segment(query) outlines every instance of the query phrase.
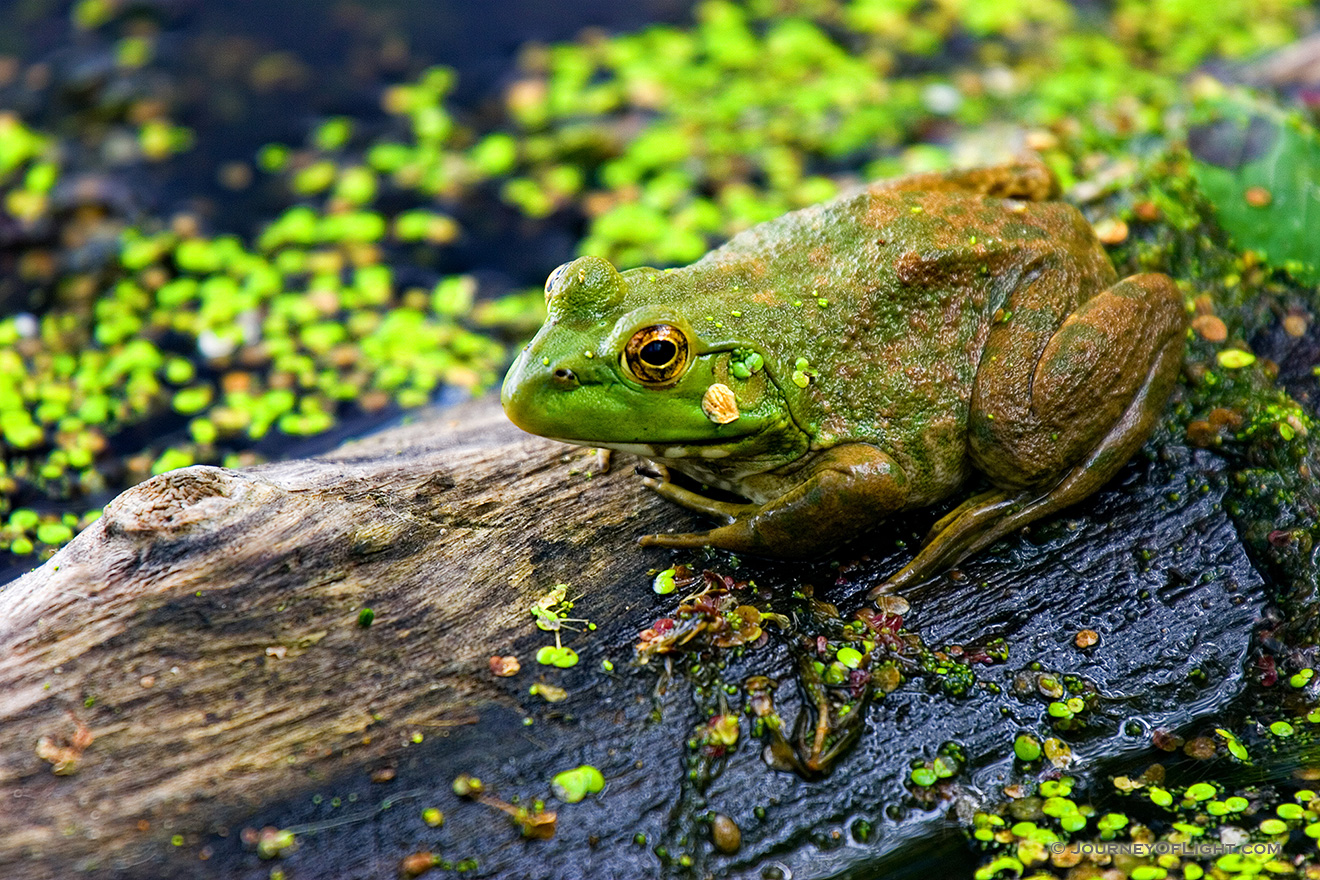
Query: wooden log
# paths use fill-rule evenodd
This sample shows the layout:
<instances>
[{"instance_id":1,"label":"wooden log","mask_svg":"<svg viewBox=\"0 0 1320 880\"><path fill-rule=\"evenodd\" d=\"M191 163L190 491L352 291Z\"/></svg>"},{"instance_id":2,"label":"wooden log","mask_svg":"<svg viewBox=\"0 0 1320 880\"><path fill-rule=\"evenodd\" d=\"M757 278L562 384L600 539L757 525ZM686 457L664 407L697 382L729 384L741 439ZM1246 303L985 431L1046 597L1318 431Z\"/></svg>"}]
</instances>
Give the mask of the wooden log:
<instances>
[{"instance_id":1,"label":"wooden log","mask_svg":"<svg viewBox=\"0 0 1320 880\"><path fill-rule=\"evenodd\" d=\"M925 838L964 853L943 816L993 797L1014 772L1011 745L1018 729L1043 730L1045 698L1013 687L1028 663L1086 678L1104 697L1087 730L1071 736L1079 775L1148 743L1152 729L1185 727L1224 708L1239 690L1251 625L1263 605L1261 584L1223 511L1221 465L1210 455L1170 446L1129 466L1119 483L1072 511L912 592L909 622L931 646L1006 638L1010 658L977 674L1002 692L948 698L915 680L870 706L862 739L823 781L769 769L748 730L708 780L692 781L686 742L714 697L696 701L683 658L671 678L658 662L633 664L637 633L673 610L676 598L653 595L648 571L684 557L635 545L646 531L701 528L701 520L646 493L625 461L597 476L590 453L518 433L491 399L434 414L319 457L238 471L198 466L155 477L118 497L99 520L42 567L0 590L0 876L37 879L67 876L268 878L271 868L241 832L269 826L294 832L279 862L288 877L395 878L406 855L425 851L447 860L475 859L481 877L656 877L689 858L698 877L820 876L848 870L881 871ZM813 583L819 596L849 610L911 551L894 548L926 523L904 523L840 558L871 554L848 570L745 561L736 574L781 591ZM454 796L452 779L471 772L504 800L550 798L549 777L584 763L601 769L607 789L577 804L556 804L559 830L551 840L528 840L498 811ZM572 670L539 666L532 657L554 637L534 627L529 606L560 582L596 630L562 634L581 657ZM961 743L969 764L933 809L923 809L908 790L908 766L946 741ZM778 679L789 718L795 703L791 639L775 632L767 645L723 658L722 683L764 673ZM708 811L726 813L742 831L737 853L718 853L709 842ZM508 679L491 674L491 655L517 655L523 670ZM554 704L527 692L538 680L565 688L568 698ZM1073 636L1086 627L1100 634L1095 648L1077 649ZM423 821L423 807L443 810L443 828ZM358 623L362 607L376 613L369 629Z\"/></svg>"}]
</instances>

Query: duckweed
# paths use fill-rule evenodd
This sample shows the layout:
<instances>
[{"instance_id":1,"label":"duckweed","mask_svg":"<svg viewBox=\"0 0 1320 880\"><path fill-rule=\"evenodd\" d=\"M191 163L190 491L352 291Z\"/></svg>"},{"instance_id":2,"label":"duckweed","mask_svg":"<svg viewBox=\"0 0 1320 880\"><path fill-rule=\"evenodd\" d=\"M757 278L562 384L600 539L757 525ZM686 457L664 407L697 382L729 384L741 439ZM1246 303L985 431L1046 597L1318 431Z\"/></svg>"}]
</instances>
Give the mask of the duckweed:
<instances>
[{"instance_id":1,"label":"duckweed","mask_svg":"<svg viewBox=\"0 0 1320 880\"><path fill-rule=\"evenodd\" d=\"M1272 818L1263 820L1259 826L1262 833L1269 835L1281 834L1287 832L1288 828L1287 823L1279 819Z\"/></svg>"},{"instance_id":2,"label":"duckweed","mask_svg":"<svg viewBox=\"0 0 1320 880\"><path fill-rule=\"evenodd\" d=\"M1214 731L1223 739L1230 754L1239 761L1250 762L1250 757L1247 750L1236 737L1230 732L1221 728L1218 728Z\"/></svg>"},{"instance_id":3,"label":"duckweed","mask_svg":"<svg viewBox=\"0 0 1320 880\"><path fill-rule=\"evenodd\" d=\"M555 796L565 803L577 803L582 800L589 794L596 794L603 790L605 783L604 777L598 769L590 765L583 765L574 769L560 772L553 777L551 784Z\"/></svg>"},{"instance_id":4,"label":"duckweed","mask_svg":"<svg viewBox=\"0 0 1320 880\"><path fill-rule=\"evenodd\" d=\"M675 568L670 568L662 571L657 574L653 582L653 591L658 595L667 595L673 592L676 588L675 579Z\"/></svg>"},{"instance_id":5,"label":"duckweed","mask_svg":"<svg viewBox=\"0 0 1320 880\"><path fill-rule=\"evenodd\" d=\"M577 664L579 660L578 654L572 649L565 646L544 646L537 651L536 658L538 663L563 668L568 668Z\"/></svg>"},{"instance_id":6,"label":"duckweed","mask_svg":"<svg viewBox=\"0 0 1320 880\"><path fill-rule=\"evenodd\" d=\"M1039 740L1035 737L1025 733L1019 735L1014 742L1014 751L1017 758L1024 762L1032 762L1038 760L1041 755L1041 746Z\"/></svg>"},{"instance_id":7,"label":"duckweed","mask_svg":"<svg viewBox=\"0 0 1320 880\"><path fill-rule=\"evenodd\" d=\"M994 880L1007 874L1019 878L1025 870L1023 863L1017 858L1005 855L998 857L979 868L974 875L975 880Z\"/></svg>"},{"instance_id":8,"label":"duckweed","mask_svg":"<svg viewBox=\"0 0 1320 880\"><path fill-rule=\"evenodd\" d=\"M1072 793L1073 781L1072 777L1065 776L1055 780L1046 780L1040 783L1039 793L1046 798L1061 797L1065 797Z\"/></svg>"},{"instance_id":9,"label":"duckweed","mask_svg":"<svg viewBox=\"0 0 1320 880\"><path fill-rule=\"evenodd\" d=\"M851 647L843 647L838 650L836 657L839 663L844 667L848 669L858 669L864 659L864 655L859 651Z\"/></svg>"},{"instance_id":10,"label":"duckweed","mask_svg":"<svg viewBox=\"0 0 1320 880\"><path fill-rule=\"evenodd\" d=\"M1126 827L1130 821L1125 815L1117 813L1107 813L1097 821L1097 829L1104 835L1110 836Z\"/></svg>"},{"instance_id":11,"label":"duckweed","mask_svg":"<svg viewBox=\"0 0 1320 880\"><path fill-rule=\"evenodd\" d=\"M1132 869L1128 876L1132 880L1164 880L1168 875L1168 871L1164 868L1152 865L1138 865Z\"/></svg>"},{"instance_id":12,"label":"duckweed","mask_svg":"<svg viewBox=\"0 0 1320 880\"><path fill-rule=\"evenodd\" d=\"M934 785L938 780L937 773L930 767L922 766L913 769L910 774L911 781L918 786L927 787Z\"/></svg>"},{"instance_id":13,"label":"duckweed","mask_svg":"<svg viewBox=\"0 0 1320 880\"><path fill-rule=\"evenodd\" d=\"M1276 814L1282 819L1286 821L1296 821L1302 819L1305 815L1306 811L1300 804L1294 803L1284 803L1276 807Z\"/></svg>"},{"instance_id":14,"label":"duckweed","mask_svg":"<svg viewBox=\"0 0 1320 880\"><path fill-rule=\"evenodd\" d=\"M45 544L55 546L63 544L72 538L73 530L67 525L61 522L51 522L47 521L40 524L37 528L37 539Z\"/></svg>"}]
</instances>

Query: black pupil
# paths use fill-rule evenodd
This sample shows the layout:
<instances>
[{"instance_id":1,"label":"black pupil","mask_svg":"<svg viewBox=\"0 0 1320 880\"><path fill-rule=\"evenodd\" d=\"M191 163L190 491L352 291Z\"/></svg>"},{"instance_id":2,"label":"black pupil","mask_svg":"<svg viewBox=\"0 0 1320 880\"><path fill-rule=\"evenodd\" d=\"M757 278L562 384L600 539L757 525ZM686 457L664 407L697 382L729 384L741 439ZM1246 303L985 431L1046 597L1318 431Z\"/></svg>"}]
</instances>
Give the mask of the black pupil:
<instances>
[{"instance_id":1,"label":"black pupil","mask_svg":"<svg viewBox=\"0 0 1320 880\"><path fill-rule=\"evenodd\" d=\"M640 356L643 362L654 367L661 367L671 362L675 356L677 349L673 342L666 340L652 340L641 349Z\"/></svg>"}]
</instances>

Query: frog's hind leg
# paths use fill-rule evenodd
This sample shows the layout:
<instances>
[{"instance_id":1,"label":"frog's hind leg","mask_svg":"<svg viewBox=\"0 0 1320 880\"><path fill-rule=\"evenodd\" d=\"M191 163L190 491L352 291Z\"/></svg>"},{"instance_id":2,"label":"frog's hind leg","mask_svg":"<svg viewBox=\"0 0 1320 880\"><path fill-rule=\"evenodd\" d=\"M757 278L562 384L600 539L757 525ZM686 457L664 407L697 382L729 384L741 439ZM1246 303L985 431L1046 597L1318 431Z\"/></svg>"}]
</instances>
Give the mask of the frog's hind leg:
<instances>
[{"instance_id":1,"label":"frog's hind leg","mask_svg":"<svg viewBox=\"0 0 1320 880\"><path fill-rule=\"evenodd\" d=\"M974 463L999 487L971 498L939 521L915 559L872 591L873 596L915 584L1037 519L1084 499L1109 481L1146 440L1176 380L1182 362L1186 318L1181 299L1170 279L1159 274L1129 277L1084 303L1049 337L1025 383L995 381L995 361L982 364L977 387L989 374L993 393L973 395L970 450ZM1013 361L1011 348L1024 342L1006 334L996 341L993 331L985 352L992 358ZM1020 394L1002 390L1017 387Z\"/></svg>"},{"instance_id":2,"label":"frog's hind leg","mask_svg":"<svg viewBox=\"0 0 1320 880\"><path fill-rule=\"evenodd\" d=\"M1003 494L1000 490L988 490L972 496L944 515L930 527L922 541L923 546L930 542L963 514L996 499Z\"/></svg>"}]
</instances>

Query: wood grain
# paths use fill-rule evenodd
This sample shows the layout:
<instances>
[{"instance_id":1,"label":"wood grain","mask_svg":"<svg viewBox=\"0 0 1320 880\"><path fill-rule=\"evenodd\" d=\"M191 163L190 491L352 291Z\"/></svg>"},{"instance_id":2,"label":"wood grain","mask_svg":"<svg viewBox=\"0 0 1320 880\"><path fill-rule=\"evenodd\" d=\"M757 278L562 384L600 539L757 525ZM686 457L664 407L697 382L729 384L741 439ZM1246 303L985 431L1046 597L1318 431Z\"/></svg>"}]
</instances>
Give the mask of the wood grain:
<instances>
[{"instance_id":1,"label":"wood grain","mask_svg":"<svg viewBox=\"0 0 1320 880\"><path fill-rule=\"evenodd\" d=\"M873 705L864 739L826 782L811 782L768 769L748 736L708 787L687 779L684 742L704 716L684 679L664 676L661 664L631 665L637 632L675 604L650 592L648 571L677 557L635 545L645 531L702 527L698 519L647 494L624 461L602 477L589 453L518 433L490 399L436 413L322 456L239 471L199 466L161 475L119 496L98 521L46 564L0 590L0 876L19 880L74 876L265 878L272 867L238 841L243 826L298 828L299 849L283 860L290 877L396 877L402 857L419 849L478 859L481 877L652 877L668 871L655 846L687 854L711 877L756 877L775 863L802 876L881 867L918 837L945 832L944 809L914 809L904 786L909 761L951 738L969 750L966 795L1002 784L1015 731L1038 723L1044 703L1019 696L948 698L913 685ZM1175 448L1131 465L1120 482L1026 540L1017 539L964 565L964 580L939 579L913 592L911 621L932 645L1006 636L1010 661L981 674L1006 686L1028 662L1083 675L1111 699L1095 730L1079 738L1080 774L1143 744L1122 729L1137 714L1146 728L1188 726L1228 705L1241 686L1241 660L1264 593L1222 509L1222 467L1210 456ZM448 786L456 772L478 772L502 797L549 797L548 777L584 761L599 766L609 783L603 796L560 808L560 831L551 841L524 841L500 813L455 799ZM788 589L807 580L845 609L905 558L891 537L921 530L916 522L894 527L842 580L834 568L747 562L739 574ZM596 631L566 634L583 662L564 672L536 666L532 655L552 638L534 628L527 607L556 583L567 583ZM784 640L729 660L725 682L762 672L791 683L792 660ZM742 829L743 848L732 856L712 851L700 821L708 808L731 815ZM81 724L92 736L71 775L55 775L47 753L73 744ZM832 845L860 816L878 828L868 844ZM516 654L524 671L506 680L489 673L491 654ZM539 679L566 687L569 699L552 705L527 691ZM1070 640L1084 626L1101 632L1101 645L1082 655ZM435 805L449 817L441 830L423 824L418 809ZM1207 485L1171 503L1169 486ZM357 624L363 606L377 615L370 629Z\"/></svg>"}]
</instances>

